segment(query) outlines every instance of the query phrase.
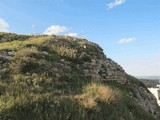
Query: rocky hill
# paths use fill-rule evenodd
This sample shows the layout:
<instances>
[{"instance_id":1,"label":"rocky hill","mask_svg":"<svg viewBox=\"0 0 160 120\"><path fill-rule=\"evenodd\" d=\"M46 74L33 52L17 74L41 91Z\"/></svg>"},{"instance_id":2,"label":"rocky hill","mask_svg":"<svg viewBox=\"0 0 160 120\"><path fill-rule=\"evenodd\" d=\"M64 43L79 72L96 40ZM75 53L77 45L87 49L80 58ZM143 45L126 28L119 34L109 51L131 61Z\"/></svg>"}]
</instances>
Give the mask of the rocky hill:
<instances>
[{"instance_id":1,"label":"rocky hill","mask_svg":"<svg viewBox=\"0 0 160 120\"><path fill-rule=\"evenodd\" d=\"M50 36L42 35L20 35L9 33L0 33L0 119L5 120L54 120L52 119L59 120L156 120L160 119L160 110L153 95L149 92L144 84L126 73L125 72L122 67L112 60L106 57L102 49L97 44L90 42L85 39L66 36L58 36L54 35Z\"/></svg>"}]
</instances>

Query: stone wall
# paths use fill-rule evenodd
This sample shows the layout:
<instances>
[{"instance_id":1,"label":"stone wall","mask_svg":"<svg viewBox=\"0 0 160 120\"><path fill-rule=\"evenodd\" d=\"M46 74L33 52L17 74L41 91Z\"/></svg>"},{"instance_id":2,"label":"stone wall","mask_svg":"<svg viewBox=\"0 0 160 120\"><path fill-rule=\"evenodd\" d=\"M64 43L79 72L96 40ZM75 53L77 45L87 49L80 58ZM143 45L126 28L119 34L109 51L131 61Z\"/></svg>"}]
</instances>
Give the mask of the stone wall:
<instances>
[{"instance_id":1,"label":"stone wall","mask_svg":"<svg viewBox=\"0 0 160 120\"><path fill-rule=\"evenodd\" d=\"M121 83L124 83L126 80L126 74L122 67L118 64L112 60L108 58L104 55L103 50L97 45L96 44L97 50L97 52L94 52L89 54L91 59L91 61L89 62L85 62L80 66L83 71L85 76L89 77L93 80L98 81L102 81L115 80Z\"/></svg>"}]
</instances>

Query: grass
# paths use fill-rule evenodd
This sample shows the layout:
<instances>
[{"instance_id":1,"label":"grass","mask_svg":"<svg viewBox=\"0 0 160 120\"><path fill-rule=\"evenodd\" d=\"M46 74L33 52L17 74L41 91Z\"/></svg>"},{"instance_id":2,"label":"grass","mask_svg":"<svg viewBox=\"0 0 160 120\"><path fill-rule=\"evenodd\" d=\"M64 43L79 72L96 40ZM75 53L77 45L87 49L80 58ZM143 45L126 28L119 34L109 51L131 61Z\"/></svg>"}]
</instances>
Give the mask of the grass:
<instances>
[{"instance_id":1,"label":"grass","mask_svg":"<svg viewBox=\"0 0 160 120\"><path fill-rule=\"evenodd\" d=\"M108 104L115 102L117 102L120 98L120 92L117 90L112 89L108 86L106 86L99 84L94 83L90 84L84 87L83 89L84 89L82 94L80 95L75 96L75 98L79 101L87 108L94 109L92 108L98 107L97 104L98 106L98 102L104 102Z\"/></svg>"},{"instance_id":2,"label":"grass","mask_svg":"<svg viewBox=\"0 0 160 120\"><path fill-rule=\"evenodd\" d=\"M43 44L52 38L51 36L39 36L39 37L35 39L36 38L30 38L25 41L19 41L15 40L10 42L5 42L0 44L0 51L8 49L11 50L17 50L26 46L27 45L42 45Z\"/></svg>"},{"instance_id":3,"label":"grass","mask_svg":"<svg viewBox=\"0 0 160 120\"><path fill-rule=\"evenodd\" d=\"M77 51L73 49L69 48L65 46L59 46L61 47L53 45L49 47L50 49L50 51L55 52L60 55L60 56L69 58L70 59L75 59L77 55Z\"/></svg>"},{"instance_id":4,"label":"grass","mask_svg":"<svg viewBox=\"0 0 160 120\"><path fill-rule=\"evenodd\" d=\"M30 57L35 55L38 54L38 51L36 47L31 47L29 48L24 48L20 50L18 50L15 54L16 57Z\"/></svg>"},{"instance_id":5,"label":"grass","mask_svg":"<svg viewBox=\"0 0 160 120\"><path fill-rule=\"evenodd\" d=\"M88 120L105 120L106 118L109 120L116 120L122 118L132 120L144 120L144 116L146 117L145 120L154 120L154 118L152 117L144 111L141 107L136 105L131 98L127 97L127 98L116 99L114 103L107 102L104 95L93 94L94 89L97 93L100 90L95 90L98 86L98 89L102 87L104 91L107 87L98 83L93 83L89 84L86 86L84 86L81 95L67 95L66 96L64 92L57 91L57 89L50 90L46 91L46 89L43 89L43 93L39 92L31 91L34 89L35 90L37 88L30 85L23 85L18 82L17 84L12 84L8 86L4 86L7 91L6 91L4 95L0 97L0 103L1 107L0 112L0 119L4 120L6 119L19 120L23 118L24 120L31 119L29 120L34 120L38 119L43 120L43 119L50 120L54 119L59 120L69 119L74 120L74 119L79 120L85 119ZM85 90L91 88L93 87L93 91L87 91ZM110 88L112 91L114 90ZM110 94L111 96L114 94Z\"/></svg>"},{"instance_id":6,"label":"grass","mask_svg":"<svg viewBox=\"0 0 160 120\"><path fill-rule=\"evenodd\" d=\"M84 76L81 70L77 68L77 65L81 65L84 62L90 62L91 57L94 52L99 52L101 48L97 48L94 44L90 43L85 40L81 39L73 40L76 39L71 37L57 36L35 36L23 37L23 35L19 37L14 35L7 35L0 33L0 35L7 37L10 41L0 43L0 54L7 50L11 51L14 50L14 54L10 60L4 62L0 62L0 109L0 120L61 120L123 120L155 120L155 118L136 103L133 99L128 96L130 89L127 83L122 85L115 81L113 82L101 83L103 82L94 82L90 79ZM79 57L83 51L87 57L83 59L83 57L79 63L80 58ZM142 85L134 80L130 80L135 84Z\"/></svg>"}]
</instances>

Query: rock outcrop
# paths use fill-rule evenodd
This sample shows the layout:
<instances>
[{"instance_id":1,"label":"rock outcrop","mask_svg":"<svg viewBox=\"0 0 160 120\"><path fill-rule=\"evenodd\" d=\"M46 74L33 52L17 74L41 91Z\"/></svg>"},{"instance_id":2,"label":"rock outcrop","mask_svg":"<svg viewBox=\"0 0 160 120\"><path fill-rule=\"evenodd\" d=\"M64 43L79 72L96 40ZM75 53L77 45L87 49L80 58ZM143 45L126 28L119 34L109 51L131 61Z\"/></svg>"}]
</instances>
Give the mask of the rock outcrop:
<instances>
[{"instance_id":1,"label":"rock outcrop","mask_svg":"<svg viewBox=\"0 0 160 120\"><path fill-rule=\"evenodd\" d=\"M92 79L96 81L110 81L115 80L121 83L125 83L126 79L126 74L122 67L115 62L108 58L106 58L106 56L101 52L103 51L99 52L97 53L99 54L94 54L91 56L89 57L93 57L92 58L90 62L84 62L81 66L80 68L84 71L84 75L91 78Z\"/></svg>"},{"instance_id":2,"label":"rock outcrop","mask_svg":"<svg viewBox=\"0 0 160 120\"><path fill-rule=\"evenodd\" d=\"M135 78L131 76L127 75L127 85L128 85L130 90L129 90L130 92L128 94L130 97L134 99L137 103L138 104L144 108L144 109L150 113L151 113L158 118L160 118L160 108L157 103L157 101L153 94L150 93L150 92L144 84Z\"/></svg>"}]
</instances>

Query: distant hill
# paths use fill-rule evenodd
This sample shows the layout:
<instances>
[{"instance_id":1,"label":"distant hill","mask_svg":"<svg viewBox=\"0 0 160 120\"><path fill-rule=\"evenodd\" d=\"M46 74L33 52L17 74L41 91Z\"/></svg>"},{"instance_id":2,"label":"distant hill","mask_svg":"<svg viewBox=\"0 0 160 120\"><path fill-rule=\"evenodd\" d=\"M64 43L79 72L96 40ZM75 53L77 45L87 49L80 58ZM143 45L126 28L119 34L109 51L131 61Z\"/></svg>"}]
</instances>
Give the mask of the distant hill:
<instances>
[{"instance_id":1,"label":"distant hill","mask_svg":"<svg viewBox=\"0 0 160 120\"><path fill-rule=\"evenodd\" d=\"M154 87L158 87L157 86L159 83L160 85L159 80L149 79L138 79L145 84L148 88Z\"/></svg>"},{"instance_id":2,"label":"distant hill","mask_svg":"<svg viewBox=\"0 0 160 120\"><path fill-rule=\"evenodd\" d=\"M135 77L139 79L143 79L156 80L160 80L160 76L156 75L158 76L137 76Z\"/></svg>"},{"instance_id":3,"label":"distant hill","mask_svg":"<svg viewBox=\"0 0 160 120\"><path fill-rule=\"evenodd\" d=\"M21 35L9 33L0 33L0 120L74 120L156 120L160 119L160 109L156 102L156 100L144 84L135 78L125 73L122 67L104 54L102 48L96 44L85 39L66 36L60 36L54 35L50 36L44 35Z\"/></svg>"},{"instance_id":4,"label":"distant hill","mask_svg":"<svg viewBox=\"0 0 160 120\"><path fill-rule=\"evenodd\" d=\"M142 82L149 88L153 87L157 87L158 84L160 84L160 76L138 76L140 77L135 77L137 78Z\"/></svg>"}]
</instances>

